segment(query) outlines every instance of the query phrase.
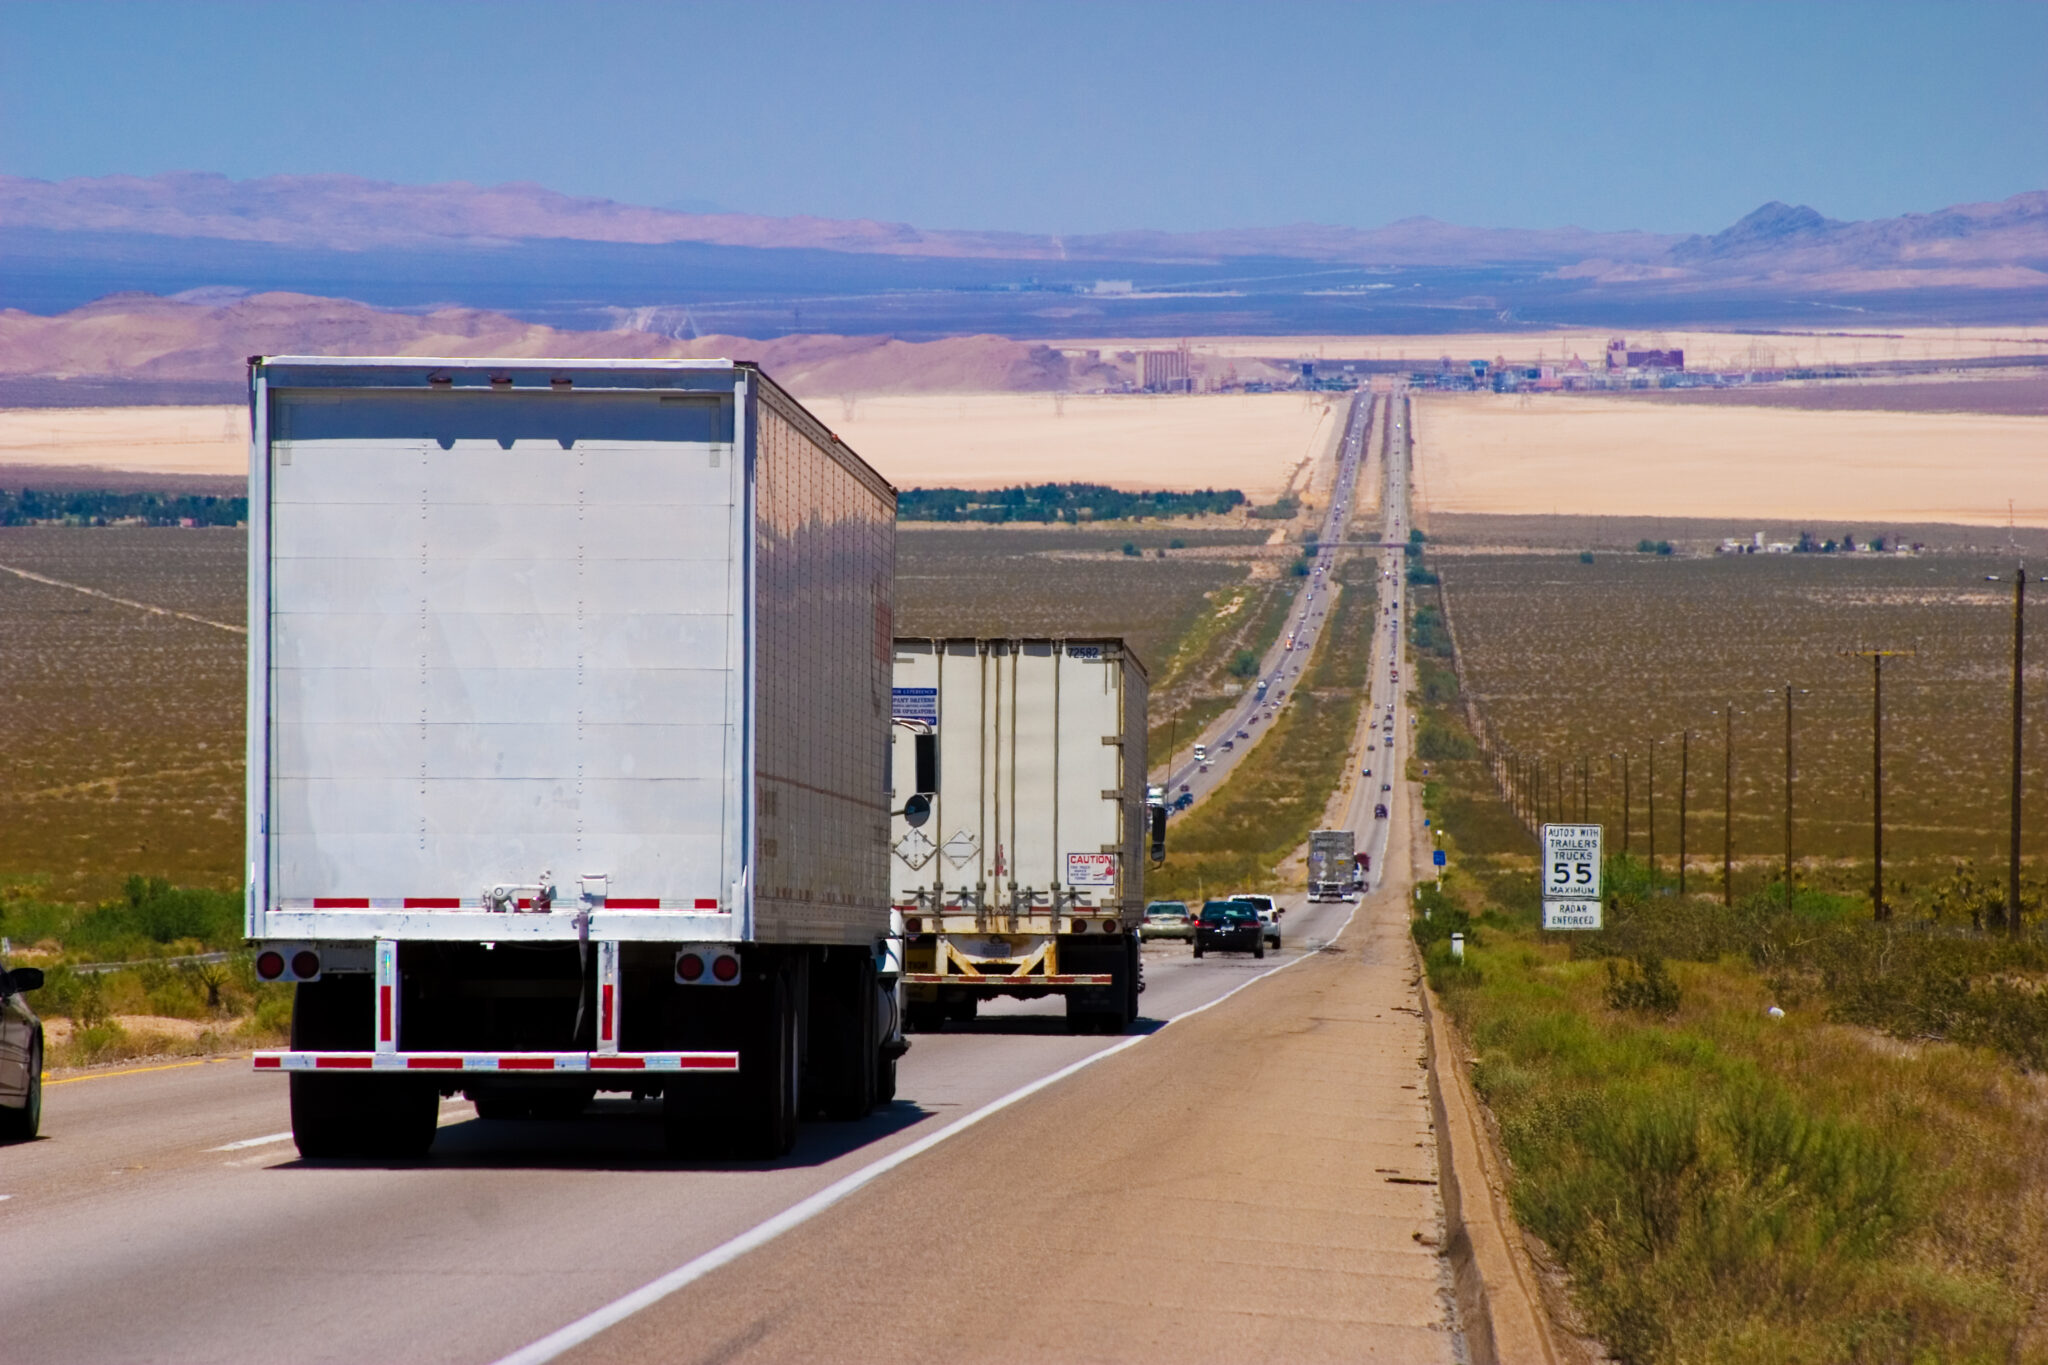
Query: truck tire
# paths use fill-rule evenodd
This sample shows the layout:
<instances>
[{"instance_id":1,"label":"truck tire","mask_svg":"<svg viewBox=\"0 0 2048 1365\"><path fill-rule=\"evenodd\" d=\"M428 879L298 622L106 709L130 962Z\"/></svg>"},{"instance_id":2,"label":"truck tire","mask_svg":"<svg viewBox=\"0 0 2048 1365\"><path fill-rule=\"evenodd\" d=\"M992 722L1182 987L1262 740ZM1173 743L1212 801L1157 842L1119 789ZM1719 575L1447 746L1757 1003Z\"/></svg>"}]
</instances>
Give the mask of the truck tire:
<instances>
[{"instance_id":1,"label":"truck tire","mask_svg":"<svg viewBox=\"0 0 2048 1365\"><path fill-rule=\"evenodd\" d=\"M1135 1021L1141 1013L1140 997L1145 987L1141 946L1136 938L1127 939L1128 949L1127 953L1129 989L1127 1015L1128 1020Z\"/></svg>"},{"instance_id":2,"label":"truck tire","mask_svg":"<svg viewBox=\"0 0 2048 1365\"><path fill-rule=\"evenodd\" d=\"M870 955L844 953L813 965L804 1090L814 1114L832 1121L855 1121L873 1110L878 1049L875 971Z\"/></svg>"},{"instance_id":3,"label":"truck tire","mask_svg":"<svg viewBox=\"0 0 2048 1365\"><path fill-rule=\"evenodd\" d=\"M787 971L778 970L761 986L746 1040L742 1045L738 1090L730 1117L730 1151L741 1160L772 1160L786 1155L795 1144L799 1108L801 1061L799 1050L797 999Z\"/></svg>"},{"instance_id":4,"label":"truck tire","mask_svg":"<svg viewBox=\"0 0 2048 1365\"><path fill-rule=\"evenodd\" d=\"M894 1102L897 1091L897 1072L898 1056L890 1053L880 1053L877 1057L875 1086L877 1107L886 1106Z\"/></svg>"},{"instance_id":5,"label":"truck tire","mask_svg":"<svg viewBox=\"0 0 2048 1365\"><path fill-rule=\"evenodd\" d=\"M437 1132L439 1091L433 1080L406 1076L369 1076L294 1072L289 1079L289 1097L294 1139L302 1158L417 1158L429 1150ZM370 1047L372 982L367 975L348 974L300 984L295 988L291 1038L293 1050L361 1050Z\"/></svg>"},{"instance_id":6,"label":"truck tire","mask_svg":"<svg viewBox=\"0 0 2048 1365\"><path fill-rule=\"evenodd\" d=\"M914 1033L934 1033L942 1031L946 1018L945 1008L936 1001L911 1001L906 1004L904 1019L905 1032Z\"/></svg>"}]
</instances>

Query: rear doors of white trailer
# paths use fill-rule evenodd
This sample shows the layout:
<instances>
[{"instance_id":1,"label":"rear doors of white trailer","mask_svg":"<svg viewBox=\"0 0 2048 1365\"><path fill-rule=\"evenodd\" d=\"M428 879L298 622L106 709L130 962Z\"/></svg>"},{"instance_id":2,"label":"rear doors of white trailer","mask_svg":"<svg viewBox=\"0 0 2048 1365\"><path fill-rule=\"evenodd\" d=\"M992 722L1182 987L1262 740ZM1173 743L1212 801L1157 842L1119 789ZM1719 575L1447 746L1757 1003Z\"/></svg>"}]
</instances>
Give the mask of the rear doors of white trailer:
<instances>
[{"instance_id":1,"label":"rear doors of white trailer","mask_svg":"<svg viewBox=\"0 0 2048 1365\"><path fill-rule=\"evenodd\" d=\"M1143 677L1120 642L1044 640L898 640L895 653L895 734L892 762L891 894L896 904L1050 911L1055 899L1111 908L1135 894L1143 796ZM901 812L915 770L914 733L925 725L937 734L939 782L927 823L912 829ZM1128 733L1135 703L1138 734Z\"/></svg>"},{"instance_id":2,"label":"rear doors of white trailer","mask_svg":"<svg viewBox=\"0 0 2048 1365\"><path fill-rule=\"evenodd\" d=\"M296 388L289 362L269 369L252 475L251 704L269 723L250 727L250 932L253 937L369 937L442 928L471 937L441 912L485 910L499 888L529 907L544 883L613 915L660 911L664 937L733 933L734 882L745 865L747 615L743 558L748 511L734 368L721 362L669 365L664 391L588 392L583 385L508 391L381 388L337 360ZM513 917L567 933L566 916Z\"/></svg>"}]
</instances>

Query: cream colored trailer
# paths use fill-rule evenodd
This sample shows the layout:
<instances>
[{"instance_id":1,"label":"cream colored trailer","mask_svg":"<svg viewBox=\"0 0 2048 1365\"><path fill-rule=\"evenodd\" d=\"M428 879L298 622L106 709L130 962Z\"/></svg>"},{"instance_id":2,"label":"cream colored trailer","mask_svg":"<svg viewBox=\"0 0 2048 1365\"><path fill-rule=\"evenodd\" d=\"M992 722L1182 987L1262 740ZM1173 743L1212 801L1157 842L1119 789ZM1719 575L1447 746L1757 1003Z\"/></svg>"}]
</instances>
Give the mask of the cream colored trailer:
<instances>
[{"instance_id":1,"label":"cream colored trailer","mask_svg":"<svg viewBox=\"0 0 2048 1365\"><path fill-rule=\"evenodd\" d=\"M982 999L1063 994L1076 1030L1122 1032L1134 1018L1141 982L1136 930L1144 904L1143 878L1152 818L1145 779L1147 675L1136 655L1119 639L958 638L897 640L894 665L890 878L893 904L904 930L906 1012L913 1027L929 1029L974 1016Z\"/></svg>"}]
</instances>

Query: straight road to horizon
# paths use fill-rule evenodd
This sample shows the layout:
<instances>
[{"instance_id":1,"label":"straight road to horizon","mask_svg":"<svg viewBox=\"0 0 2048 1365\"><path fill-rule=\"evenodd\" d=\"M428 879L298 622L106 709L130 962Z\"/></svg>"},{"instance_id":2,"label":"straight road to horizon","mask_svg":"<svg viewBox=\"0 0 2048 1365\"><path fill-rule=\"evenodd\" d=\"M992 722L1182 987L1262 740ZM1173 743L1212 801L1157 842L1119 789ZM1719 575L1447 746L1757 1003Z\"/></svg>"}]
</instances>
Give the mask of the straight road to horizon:
<instances>
[{"instance_id":1,"label":"straight road to horizon","mask_svg":"<svg viewBox=\"0 0 2048 1365\"><path fill-rule=\"evenodd\" d=\"M1184 761L1179 747L1166 756L1164 779L1169 804L1185 790L1197 805L1219 788L1263 734L1298 681L1299 670L1314 651L1332 594L1331 572L1350 517L1358 481L1367 461L1375 411L1380 407L1369 388L1360 388L1353 396L1337 449L1330 499L1318 533L1318 549L1284 627L1261 660L1258 676L1246 684L1246 693L1222 716L1189 740ZM1206 746L1207 758L1198 762L1191 755L1196 742ZM1271 684L1263 699L1256 688L1262 678Z\"/></svg>"},{"instance_id":2,"label":"straight road to horizon","mask_svg":"<svg viewBox=\"0 0 2048 1365\"><path fill-rule=\"evenodd\" d=\"M487 1122L451 1099L432 1157L417 1164L302 1162L290 1146L284 1085L239 1058L63 1080L49 1087L43 1141L0 1151L0 1226L16 1253L0 1286L8 1361L495 1361L506 1358L742 1360L1453 1360L1455 1355L1412 956L1406 941L1408 869L1385 864L1404 833L1406 801L1375 822L1362 784L1352 801L1382 884L1359 905L1293 906L1278 957L1192 957L1183 944L1148 946L1142 1019L1128 1039L1067 1035L1057 1001L1006 1002L971 1024L916 1037L893 1105L859 1123L806 1125L795 1153L777 1164L676 1168L663 1157L653 1109L608 1100L577 1121ZM998 1100L1094 1057L1100 1062L969 1126L807 1218L804 1202ZM793 1227L743 1256L606 1318L607 1305L779 1218ZM1383 616L1367 722L1392 698L1390 617ZM1382 516L1399 518L1404 486L1390 482Z\"/></svg>"}]
</instances>

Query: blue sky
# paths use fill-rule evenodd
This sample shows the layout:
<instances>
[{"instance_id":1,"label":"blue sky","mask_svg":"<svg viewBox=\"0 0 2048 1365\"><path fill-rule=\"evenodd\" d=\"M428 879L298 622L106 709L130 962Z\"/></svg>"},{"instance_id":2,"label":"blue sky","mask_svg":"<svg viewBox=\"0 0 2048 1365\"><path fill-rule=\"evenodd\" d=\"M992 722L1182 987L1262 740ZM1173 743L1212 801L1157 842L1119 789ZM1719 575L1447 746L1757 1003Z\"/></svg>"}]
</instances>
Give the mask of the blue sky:
<instances>
[{"instance_id":1,"label":"blue sky","mask_svg":"<svg viewBox=\"0 0 2048 1365\"><path fill-rule=\"evenodd\" d=\"M565 191L647 204L700 199L751 212L896 219L924 226L1074 232L1140 227L1178 230L1312 221L1370 227L1415 214L1475 225L1714 231L1770 198L1811 204L1834 218L1874 218L2048 187L2048 3L1062 4L517 3L14 3L0 4L0 173L50 178L191 169L245 176L338 171L401 182L531 180Z\"/></svg>"}]
</instances>

